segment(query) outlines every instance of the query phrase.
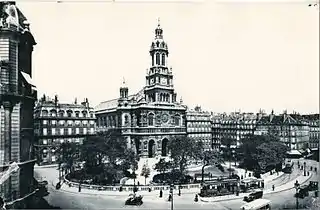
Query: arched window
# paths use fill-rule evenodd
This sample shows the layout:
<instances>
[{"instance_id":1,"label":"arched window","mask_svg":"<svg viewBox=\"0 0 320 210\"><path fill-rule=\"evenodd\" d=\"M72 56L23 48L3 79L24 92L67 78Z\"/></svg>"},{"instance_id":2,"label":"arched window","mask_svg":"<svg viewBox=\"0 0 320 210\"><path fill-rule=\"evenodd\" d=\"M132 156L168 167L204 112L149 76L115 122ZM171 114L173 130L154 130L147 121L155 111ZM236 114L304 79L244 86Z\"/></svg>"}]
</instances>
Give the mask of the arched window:
<instances>
[{"instance_id":1,"label":"arched window","mask_svg":"<svg viewBox=\"0 0 320 210\"><path fill-rule=\"evenodd\" d=\"M164 67L165 63L165 54L163 52L162 57L162 64Z\"/></svg>"},{"instance_id":2,"label":"arched window","mask_svg":"<svg viewBox=\"0 0 320 210\"><path fill-rule=\"evenodd\" d=\"M87 116L87 111L82 111L82 114L85 119Z\"/></svg>"},{"instance_id":3,"label":"arched window","mask_svg":"<svg viewBox=\"0 0 320 210\"><path fill-rule=\"evenodd\" d=\"M57 114L56 110L52 109L50 112L50 116L55 117L56 117L56 112Z\"/></svg>"},{"instance_id":4,"label":"arched window","mask_svg":"<svg viewBox=\"0 0 320 210\"><path fill-rule=\"evenodd\" d=\"M153 126L154 124L154 114L150 113L148 116L148 124L149 126Z\"/></svg>"},{"instance_id":5,"label":"arched window","mask_svg":"<svg viewBox=\"0 0 320 210\"><path fill-rule=\"evenodd\" d=\"M42 116L48 116L48 111L46 110L42 110Z\"/></svg>"},{"instance_id":6,"label":"arched window","mask_svg":"<svg viewBox=\"0 0 320 210\"><path fill-rule=\"evenodd\" d=\"M65 111L61 110L59 112L59 117L63 117L64 116L64 112Z\"/></svg>"},{"instance_id":7,"label":"arched window","mask_svg":"<svg viewBox=\"0 0 320 210\"><path fill-rule=\"evenodd\" d=\"M124 124L127 125L129 124L129 120L128 115L125 115L125 117Z\"/></svg>"},{"instance_id":8,"label":"arched window","mask_svg":"<svg viewBox=\"0 0 320 210\"><path fill-rule=\"evenodd\" d=\"M70 117L72 117L72 110L68 110L67 112L67 116Z\"/></svg>"},{"instance_id":9,"label":"arched window","mask_svg":"<svg viewBox=\"0 0 320 210\"><path fill-rule=\"evenodd\" d=\"M175 126L180 126L180 116L178 115L177 114L174 118L174 122Z\"/></svg>"},{"instance_id":10,"label":"arched window","mask_svg":"<svg viewBox=\"0 0 320 210\"><path fill-rule=\"evenodd\" d=\"M154 54L152 54L152 66L154 66Z\"/></svg>"},{"instance_id":11,"label":"arched window","mask_svg":"<svg viewBox=\"0 0 320 210\"><path fill-rule=\"evenodd\" d=\"M156 65L160 65L160 54L158 52L156 55Z\"/></svg>"}]
</instances>

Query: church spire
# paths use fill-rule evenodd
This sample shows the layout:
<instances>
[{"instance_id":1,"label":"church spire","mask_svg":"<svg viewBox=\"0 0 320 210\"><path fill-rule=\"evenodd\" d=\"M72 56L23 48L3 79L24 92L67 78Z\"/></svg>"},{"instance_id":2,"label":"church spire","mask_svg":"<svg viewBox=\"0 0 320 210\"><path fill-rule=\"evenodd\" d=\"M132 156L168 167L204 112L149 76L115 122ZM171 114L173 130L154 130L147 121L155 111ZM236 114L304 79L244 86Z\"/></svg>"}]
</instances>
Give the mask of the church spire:
<instances>
[{"instance_id":1,"label":"church spire","mask_svg":"<svg viewBox=\"0 0 320 210\"><path fill-rule=\"evenodd\" d=\"M156 29L155 30L155 38L158 39L163 39L163 31L160 25L160 18L158 18L158 24Z\"/></svg>"}]
</instances>

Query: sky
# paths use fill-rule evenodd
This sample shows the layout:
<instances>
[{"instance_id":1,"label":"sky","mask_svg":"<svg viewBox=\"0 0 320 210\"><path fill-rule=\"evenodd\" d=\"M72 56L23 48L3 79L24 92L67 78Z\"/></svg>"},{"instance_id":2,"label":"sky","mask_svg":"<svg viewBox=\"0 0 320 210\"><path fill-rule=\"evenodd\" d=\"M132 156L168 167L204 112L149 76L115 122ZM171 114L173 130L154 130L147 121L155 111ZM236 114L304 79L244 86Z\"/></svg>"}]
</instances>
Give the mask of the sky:
<instances>
[{"instance_id":1,"label":"sky","mask_svg":"<svg viewBox=\"0 0 320 210\"><path fill-rule=\"evenodd\" d=\"M149 51L159 17L165 40L168 44L169 52L168 66L172 66L174 77L174 87L180 99L191 108L200 104L203 109L214 112L257 112L260 108L269 113L273 109L276 113L296 111L300 113L319 113L319 9L309 6L304 0L276 3L223 0L217 1L195 1L199 3L127 3L103 3L96 1L57 3L53 1L19 0L16 4L29 20L31 30L37 42L33 54L33 79L38 89L39 97L45 94L52 97L57 93L61 102L73 102L76 97L78 102L87 97L92 106L119 96L119 88L124 76L129 89L129 94L133 94L140 90L145 84L146 71L150 66L151 61Z\"/></svg>"}]
</instances>

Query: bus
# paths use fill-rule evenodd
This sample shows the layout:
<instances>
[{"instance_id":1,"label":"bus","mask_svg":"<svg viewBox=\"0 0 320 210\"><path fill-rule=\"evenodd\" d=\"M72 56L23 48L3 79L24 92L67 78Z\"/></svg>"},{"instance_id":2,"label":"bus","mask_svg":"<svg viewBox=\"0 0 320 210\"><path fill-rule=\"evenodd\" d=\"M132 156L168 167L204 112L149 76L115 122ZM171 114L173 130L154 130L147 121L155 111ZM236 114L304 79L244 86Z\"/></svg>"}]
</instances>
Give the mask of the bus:
<instances>
[{"instance_id":1,"label":"bus","mask_svg":"<svg viewBox=\"0 0 320 210\"><path fill-rule=\"evenodd\" d=\"M240 210L271 210L271 201L266 199L261 199L263 198L259 199L253 201L249 203L247 203L241 206Z\"/></svg>"}]
</instances>

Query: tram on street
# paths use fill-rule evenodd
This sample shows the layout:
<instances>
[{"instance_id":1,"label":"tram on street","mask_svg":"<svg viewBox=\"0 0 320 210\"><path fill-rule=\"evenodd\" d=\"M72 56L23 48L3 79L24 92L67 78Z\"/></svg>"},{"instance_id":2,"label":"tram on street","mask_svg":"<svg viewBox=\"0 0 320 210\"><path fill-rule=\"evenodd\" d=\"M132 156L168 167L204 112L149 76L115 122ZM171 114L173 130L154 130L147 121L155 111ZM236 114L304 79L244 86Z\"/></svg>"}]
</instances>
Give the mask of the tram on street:
<instances>
[{"instance_id":1,"label":"tram on street","mask_svg":"<svg viewBox=\"0 0 320 210\"><path fill-rule=\"evenodd\" d=\"M271 210L271 201L266 199L263 199L261 198L245 204L240 207L240 210Z\"/></svg>"},{"instance_id":2,"label":"tram on street","mask_svg":"<svg viewBox=\"0 0 320 210\"><path fill-rule=\"evenodd\" d=\"M203 184L203 185L199 195L202 197L209 197L226 195L235 194L233 193L237 192L239 184L239 180L235 178L216 178L218 179L207 181Z\"/></svg>"}]
</instances>

